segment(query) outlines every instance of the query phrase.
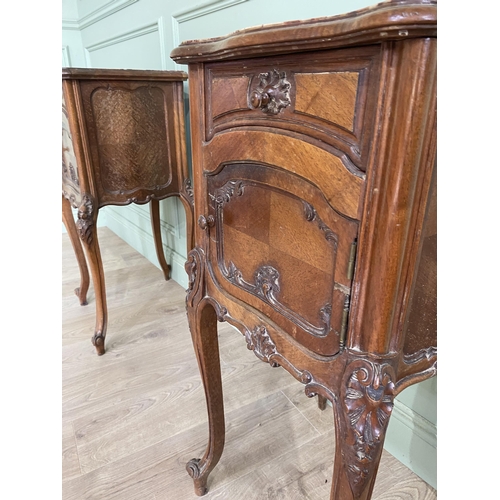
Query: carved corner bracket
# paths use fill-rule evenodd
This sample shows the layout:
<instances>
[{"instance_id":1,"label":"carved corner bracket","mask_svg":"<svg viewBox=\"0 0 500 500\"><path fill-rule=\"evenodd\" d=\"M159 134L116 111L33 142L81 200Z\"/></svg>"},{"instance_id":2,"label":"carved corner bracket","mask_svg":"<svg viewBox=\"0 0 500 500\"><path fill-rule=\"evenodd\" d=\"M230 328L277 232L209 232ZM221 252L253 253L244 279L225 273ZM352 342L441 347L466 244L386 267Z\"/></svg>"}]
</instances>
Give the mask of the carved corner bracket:
<instances>
[{"instance_id":1,"label":"carved corner bracket","mask_svg":"<svg viewBox=\"0 0 500 500\"><path fill-rule=\"evenodd\" d=\"M204 268L204 251L197 247L189 252L185 266L185 270L188 276L188 287L186 297L186 305L192 307L194 302L194 298L201 292L203 292Z\"/></svg>"},{"instance_id":2,"label":"carved corner bracket","mask_svg":"<svg viewBox=\"0 0 500 500\"><path fill-rule=\"evenodd\" d=\"M340 415L340 423L348 446L344 447L342 453L346 467L346 473L352 490L355 495L359 495L374 472L373 467L382 451L385 434L394 403L396 374L393 367L389 363L366 359L356 359L347 365L342 386L342 393L338 407Z\"/></svg>"},{"instance_id":3,"label":"carved corner bracket","mask_svg":"<svg viewBox=\"0 0 500 500\"><path fill-rule=\"evenodd\" d=\"M93 243L94 215L94 201L92 197L85 193L82 197L82 201L78 209L77 216L76 226L80 237L85 243L89 245Z\"/></svg>"}]
</instances>

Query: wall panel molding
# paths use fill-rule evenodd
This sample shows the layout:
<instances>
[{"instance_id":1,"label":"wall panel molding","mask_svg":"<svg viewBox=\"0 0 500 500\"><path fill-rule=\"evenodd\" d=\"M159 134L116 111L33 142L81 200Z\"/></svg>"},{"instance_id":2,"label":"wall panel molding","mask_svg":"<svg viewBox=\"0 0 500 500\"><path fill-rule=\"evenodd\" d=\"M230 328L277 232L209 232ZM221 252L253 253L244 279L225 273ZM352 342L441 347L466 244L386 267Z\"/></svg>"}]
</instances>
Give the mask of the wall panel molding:
<instances>
[{"instance_id":1,"label":"wall panel molding","mask_svg":"<svg viewBox=\"0 0 500 500\"><path fill-rule=\"evenodd\" d=\"M125 42L126 41L153 33L158 31L161 57L161 70L167 70L167 59L165 51L165 32L163 19L161 16L157 21L114 36L110 38L100 41L84 48L87 65L87 67L92 67L91 60L91 53L98 50Z\"/></svg>"},{"instance_id":2,"label":"wall panel molding","mask_svg":"<svg viewBox=\"0 0 500 500\"><path fill-rule=\"evenodd\" d=\"M139 1L140 0L110 0L110 1L86 15L79 19L79 29L84 29L93 24Z\"/></svg>"},{"instance_id":3,"label":"wall panel molding","mask_svg":"<svg viewBox=\"0 0 500 500\"><path fill-rule=\"evenodd\" d=\"M68 45L64 45L63 47L62 45L62 61L63 67L69 67L71 66L69 50L69 46Z\"/></svg>"},{"instance_id":4,"label":"wall panel molding","mask_svg":"<svg viewBox=\"0 0 500 500\"><path fill-rule=\"evenodd\" d=\"M65 30L74 30L79 31L80 27L79 23L77 19L63 19L62 22L62 29Z\"/></svg>"},{"instance_id":5,"label":"wall panel molding","mask_svg":"<svg viewBox=\"0 0 500 500\"><path fill-rule=\"evenodd\" d=\"M211 0L193 7L182 10L172 15L172 24L173 46L176 47L180 44L180 33L179 35L180 24L187 22L193 19L207 15L217 11L243 3L249 0Z\"/></svg>"}]
</instances>

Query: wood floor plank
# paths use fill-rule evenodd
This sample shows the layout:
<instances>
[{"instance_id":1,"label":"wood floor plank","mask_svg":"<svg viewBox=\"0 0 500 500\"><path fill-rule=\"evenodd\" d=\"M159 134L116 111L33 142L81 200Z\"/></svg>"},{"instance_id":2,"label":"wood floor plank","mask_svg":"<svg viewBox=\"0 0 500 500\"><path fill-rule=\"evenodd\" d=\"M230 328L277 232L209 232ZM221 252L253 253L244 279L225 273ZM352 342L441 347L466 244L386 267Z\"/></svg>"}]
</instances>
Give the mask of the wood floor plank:
<instances>
[{"instance_id":1,"label":"wood floor plank","mask_svg":"<svg viewBox=\"0 0 500 500\"><path fill-rule=\"evenodd\" d=\"M80 306L73 290L79 285L79 270L67 234L62 237L62 458L63 500L187 500L195 498L192 481L185 470L185 464L192 458L201 456L207 444L208 432L205 398L189 331L185 309L185 290L172 280L164 281L162 272L107 228L99 228L99 239L105 271L109 318L105 356L97 356L91 342L95 319L95 302L92 283L88 292L89 306ZM225 450L219 463L210 476L208 499L252 500L256 499L325 500L329 497L334 448L333 412L331 408L319 411L316 400L305 397L304 387L285 371L262 362L248 349L243 336L229 324L220 324L219 337L227 433ZM385 451L374 491L374 500L436 500L436 492Z\"/></svg>"}]
</instances>

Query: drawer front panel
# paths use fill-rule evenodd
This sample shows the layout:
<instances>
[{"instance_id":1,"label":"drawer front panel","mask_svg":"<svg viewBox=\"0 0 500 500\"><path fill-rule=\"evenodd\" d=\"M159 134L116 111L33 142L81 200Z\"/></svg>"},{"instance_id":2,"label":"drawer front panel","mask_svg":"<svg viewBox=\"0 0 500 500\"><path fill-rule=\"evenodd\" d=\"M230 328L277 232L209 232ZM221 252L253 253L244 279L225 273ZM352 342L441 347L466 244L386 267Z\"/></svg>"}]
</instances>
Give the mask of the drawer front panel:
<instances>
[{"instance_id":1,"label":"drawer front panel","mask_svg":"<svg viewBox=\"0 0 500 500\"><path fill-rule=\"evenodd\" d=\"M74 208L78 208L81 202L81 197L79 175L79 168L73 145L73 141L68 119L68 113L63 92L62 97L62 190L64 195L70 202Z\"/></svg>"},{"instance_id":2,"label":"drawer front panel","mask_svg":"<svg viewBox=\"0 0 500 500\"><path fill-rule=\"evenodd\" d=\"M348 272L351 247L357 236L358 222L341 215L330 206L317 187L300 177L275 166L252 162L225 163L222 168L207 176L208 201L215 224L210 233L209 264L219 286L234 296L261 311L304 346L318 354L329 356L338 353L343 310L350 293L350 280Z\"/></svg>"},{"instance_id":3,"label":"drawer front panel","mask_svg":"<svg viewBox=\"0 0 500 500\"><path fill-rule=\"evenodd\" d=\"M206 117L205 132L207 141L219 132L239 126L264 126L292 130L316 138L345 152L354 165L364 171L363 153L367 149L365 129L372 124L374 102L376 95L376 86L368 84L378 79L379 51L376 47L369 47L280 57L212 64L208 64L205 71L206 101Z\"/></svg>"},{"instance_id":4,"label":"drawer front panel","mask_svg":"<svg viewBox=\"0 0 500 500\"><path fill-rule=\"evenodd\" d=\"M321 190L322 194L334 209L348 217L357 219L362 188L364 184L364 175L357 170L353 172L349 170L350 163L341 152L332 148L326 149L306 141L307 137L281 131L274 133L262 130L249 129L244 131L231 131L219 134L213 138L209 145L203 149L203 162L205 173L211 173L216 172L222 164L230 162L243 162L249 160L259 163L270 164L295 174L299 177L307 180Z\"/></svg>"}]
</instances>

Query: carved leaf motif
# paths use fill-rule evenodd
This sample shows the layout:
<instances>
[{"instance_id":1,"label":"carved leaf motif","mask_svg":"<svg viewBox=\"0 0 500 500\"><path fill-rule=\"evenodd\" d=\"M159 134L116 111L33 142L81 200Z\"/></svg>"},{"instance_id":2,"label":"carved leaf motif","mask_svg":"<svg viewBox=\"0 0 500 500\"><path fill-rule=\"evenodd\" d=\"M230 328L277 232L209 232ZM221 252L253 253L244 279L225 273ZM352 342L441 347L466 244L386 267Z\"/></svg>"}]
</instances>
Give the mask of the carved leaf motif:
<instances>
[{"instance_id":1,"label":"carved leaf motif","mask_svg":"<svg viewBox=\"0 0 500 500\"><path fill-rule=\"evenodd\" d=\"M253 331L247 330L246 336L247 347L249 350L253 350L259 359L267 362L271 362L271 356L277 354L276 346L268 334L267 329L263 326L255 327Z\"/></svg>"},{"instance_id":2,"label":"carved leaf motif","mask_svg":"<svg viewBox=\"0 0 500 500\"><path fill-rule=\"evenodd\" d=\"M348 425L353 436L354 446L348 469L350 482L354 492L361 490L370 473L366 465L376 459L376 454L380 452L389 418L393 408L394 393L393 370L389 364L381 364L367 360L360 360L353 363L352 370L347 380L347 385L344 396L344 406Z\"/></svg>"},{"instance_id":3,"label":"carved leaf motif","mask_svg":"<svg viewBox=\"0 0 500 500\"><path fill-rule=\"evenodd\" d=\"M274 298L276 293L280 291L279 279L280 277L278 270L271 266L263 266L256 270L254 277L255 285L258 293L266 297L270 296Z\"/></svg>"},{"instance_id":4,"label":"carved leaf motif","mask_svg":"<svg viewBox=\"0 0 500 500\"><path fill-rule=\"evenodd\" d=\"M82 198L82 202L79 208L77 213L77 217L76 226L79 233L81 239L89 245L93 242L93 213L94 211L93 200L90 195L86 194Z\"/></svg>"},{"instance_id":5,"label":"carved leaf motif","mask_svg":"<svg viewBox=\"0 0 500 500\"><path fill-rule=\"evenodd\" d=\"M184 187L189 199L190 199L191 203L193 202L194 198L194 192L192 186L191 180L188 178L186 178L184 182Z\"/></svg>"},{"instance_id":6,"label":"carved leaf motif","mask_svg":"<svg viewBox=\"0 0 500 500\"><path fill-rule=\"evenodd\" d=\"M244 192L244 183L240 180L235 181L229 181L224 185L220 188L216 190L214 194L209 196L219 205L223 205L229 202L233 196L242 196Z\"/></svg>"},{"instance_id":7,"label":"carved leaf motif","mask_svg":"<svg viewBox=\"0 0 500 500\"><path fill-rule=\"evenodd\" d=\"M335 249L337 249L338 241L338 235L325 224L318 215L315 209L312 205L307 202L303 200L304 214L307 221L312 222L316 222L320 230L324 232L326 240L334 242Z\"/></svg>"},{"instance_id":8,"label":"carved leaf motif","mask_svg":"<svg viewBox=\"0 0 500 500\"><path fill-rule=\"evenodd\" d=\"M249 103L252 108L258 108L267 114L277 114L283 109L287 107L291 104L290 97L290 90L291 84L286 78L285 72L280 72L275 69L272 71L259 74L259 83L254 89L250 91L249 98Z\"/></svg>"}]
</instances>

